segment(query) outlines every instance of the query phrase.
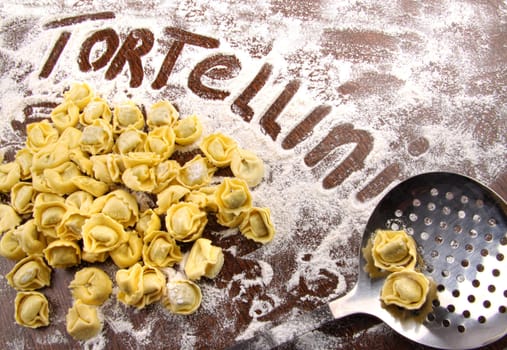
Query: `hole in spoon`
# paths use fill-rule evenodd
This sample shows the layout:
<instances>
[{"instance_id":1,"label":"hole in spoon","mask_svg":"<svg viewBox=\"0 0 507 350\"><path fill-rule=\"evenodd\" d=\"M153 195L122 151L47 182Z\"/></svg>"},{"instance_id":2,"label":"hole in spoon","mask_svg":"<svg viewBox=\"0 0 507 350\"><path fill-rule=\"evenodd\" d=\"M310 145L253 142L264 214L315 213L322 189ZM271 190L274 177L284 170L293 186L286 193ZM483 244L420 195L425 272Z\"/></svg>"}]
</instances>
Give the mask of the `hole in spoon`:
<instances>
[{"instance_id":1,"label":"hole in spoon","mask_svg":"<svg viewBox=\"0 0 507 350\"><path fill-rule=\"evenodd\" d=\"M459 325L457 328L458 332L463 333L466 331L465 326L463 325Z\"/></svg>"}]
</instances>

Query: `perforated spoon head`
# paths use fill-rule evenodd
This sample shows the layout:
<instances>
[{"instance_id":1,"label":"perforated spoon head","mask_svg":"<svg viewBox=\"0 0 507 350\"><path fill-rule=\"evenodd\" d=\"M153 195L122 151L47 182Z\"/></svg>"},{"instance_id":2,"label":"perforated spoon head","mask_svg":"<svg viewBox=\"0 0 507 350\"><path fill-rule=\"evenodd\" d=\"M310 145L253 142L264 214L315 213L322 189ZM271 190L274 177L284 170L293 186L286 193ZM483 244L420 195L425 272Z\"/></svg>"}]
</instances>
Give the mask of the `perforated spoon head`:
<instances>
[{"instance_id":1,"label":"perforated spoon head","mask_svg":"<svg viewBox=\"0 0 507 350\"><path fill-rule=\"evenodd\" d=\"M417 241L419 254L424 262L423 272L435 282L436 295L429 300L429 310L419 319L420 314L399 313L381 306L379 295L383 283L382 279L372 280L364 270L365 259L361 257L358 284L349 299L368 304L366 312L376 315L402 335L419 343L438 348L461 349L475 348L493 342L507 333L507 284L505 280L507 273L507 205L496 193L471 178L451 173L436 172L415 176L399 184L384 197L373 212L367 225L362 243L364 248L375 229L403 229Z\"/></svg>"}]
</instances>

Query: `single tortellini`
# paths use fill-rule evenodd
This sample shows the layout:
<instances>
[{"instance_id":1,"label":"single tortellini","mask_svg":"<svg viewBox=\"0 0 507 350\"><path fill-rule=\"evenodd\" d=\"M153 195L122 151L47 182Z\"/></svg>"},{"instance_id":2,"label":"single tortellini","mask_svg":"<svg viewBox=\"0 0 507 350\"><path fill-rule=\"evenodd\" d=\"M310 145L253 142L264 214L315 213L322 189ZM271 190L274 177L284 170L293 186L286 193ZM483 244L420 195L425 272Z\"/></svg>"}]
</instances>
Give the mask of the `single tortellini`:
<instances>
[{"instance_id":1,"label":"single tortellini","mask_svg":"<svg viewBox=\"0 0 507 350\"><path fill-rule=\"evenodd\" d=\"M190 191L189 189L183 186L177 185L171 185L156 195L157 197L155 212L160 215L166 213L167 211L172 205L177 203L187 195Z\"/></svg>"},{"instance_id":2,"label":"single tortellini","mask_svg":"<svg viewBox=\"0 0 507 350\"><path fill-rule=\"evenodd\" d=\"M67 207L75 209L79 211L85 212L89 211L89 209L93 203L94 199L93 195L86 191L76 191L68 196L65 200Z\"/></svg>"},{"instance_id":3,"label":"single tortellini","mask_svg":"<svg viewBox=\"0 0 507 350\"><path fill-rule=\"evenodd\" d=\"M121 175L123 171L123 162L121 156L113 153L108 153L110 154L98 155L90 157L90 161L92 162L92 169L94 178L107 184L117 183L121 181Z\"/></svg>"},{"instance_id":4,"label":"single tortellini","mask_svg":"<svg viewBox=\"0 0 507 350\"><path fill-rule=\"evenodd\" d=\"M69 149L68 145L63 143L58 142L56 143L50 144L40 149L38 152L34 153L32 160L32 165L31 169L32 173L32 178L34 172L41 171L57 167L62 164L70 160L70 156Z\"/></svg>"},{"instance_id":5,"label":"single tortellini","mask_svg":"<svg viewBox=\"0 0 507 350\"><path fill-rule=\"evenodd\" d=\"M144 118L142 113L140 109L131 101L127 101L123 103L116 105L113 112L113 128L115 133L119 133L131 126L137 129L141 130L144 126Z\"/></svg>"},{"instance_id":6,"label":"single tortellini","mask_svg":"<svg viewBox=\"0 0 507 350\"><path fill-rule=\"evenodd\" d=\"M60 223L67 210L67 207L64 201L64 198L53 194L41 193L36 196L34 207L34 216L36 227L48 237L57 238L56 228Z\"/></svg>"},{"instance_id":7,"label":"single tortellini","mask_svg":"<svg viewBox=\"0 0 507 350\"><path fill-rule=\"evenodd\" d=\"M159 231L161 228L161 222L160 217L156 214L154 210L150 208L141 213L140 217L136 224L136 231L140 233L142 237L144 237L155 231Z\"/></svg>"},{"instance_id":8,"label":"single tortellini","mask_svg":"<svg viewBox=\"0 0 507 350\"><path fill-rule=\"evenodd\" d=\"M71 178L71 182L77 189L89 192L92 196L99 197L105 194L109 190L109 186L107 183L100 181L88 176L81 175L77 175Z\"/></svg>"},{"instance_id":9,"label":"single tortellini","mask_svg":"<svg viewBox=\"0 0 507 350\"><path fill-rule=\"evenodd\" d=\"M257 242L265 244L273 239L275 233L274 226L271 220L270 216L270 212L269 208L262 208L252 207L246 214L244 218L239 227L241 233L246 237Z\"/></svg>"},{"instance_id":10,"label":"single tortellini","mask_svg":"<svg viewBox=\"0 0 507 350\"><path fill-rule=\"evenodd\" d=\"M101 263L106 261L109 256L109 252L93 253L95 252L82 251L81 256L81 260L84 261L92 263Z\"/></svg>"},{"instance_id":11,"label":"single tortellini","mask_svg":"<svg viewBox=\"0 0 507 350\"><path fill-rule=\"evenodd\" d=\"M29 180L31 177L31 170L33 158L33 153L27 148L22 148L16 153L15 160L19 165L20 167L20 179L23 180Z\"/></svg>"},{"instance_id":12,"label":"single tortellini","mask_svg":"<svg viewBox=\"0 0 507 350\"><path fill-rule=\"evenodd\" d=\"M156 187L156 182L155 169L146 165L143 164L128 168L123 172L122 179L124 184L130 189L134 191L152 192Z\"/></svg>"},{"instance_id":13,"label":"single tortellini","mask_svg":"<svg viewBox=\"0 0 507 350\"><path fill-rule=\"evenodd\" d=\"M200 209L196 204L181 202L171 206L167 212L165 220L168 233L175 239L182 242L190 242L200 238L207 223L207 216L206 212Z\"/></svg>"},{"instance_id":14,"label":"single tortellini","mask_svg":"<svg viewBox=\"0 0 507 350\"><path fill-rule=\"evenodd\" d=\"M36 152L48 145L54 143L58 140L59 134L57 129L47 120L41 120L43 121L28 124L26 128L27 137L26 140L26 147L32 152Z\"/></svg>"},{"instance_id":15,"label":"single tortellini","mask_svg":"<svg viewBox=\"0 0 507 350\"><path fill-rule=\"evenodd\" d=\"M214 173L215 173L216 169L208 160L200 155L196 155L194 158L184 164L181 168L177 176L176 175L176 180L182 185L192 190L209 184Z\"/></svg>"},{"instance_id":16,"label":"single tortellini","mask_svg":"<svg viewBox=\"0 0 507 350\"><path fill-rule=\"evenodd\" d=\"M186 260L184 269L187 277L192 280L198 280L203 276L211 279L216 277L220 271L224 262L224 256L221 248L213 245L211 241L203 238L200 238L195 241Z\"/></svg>"},{"instance_id":17,"label":"single tortellini","mask_svg":"<svg viewBox=\"0 0 507 350\"><path fill-rule=\"evenodd\" d=\"M13 232L21 248L27 255L42 254L47 245L47 240L45 235L39 231L38 231L33 218L23 224L17 227Z\"/></svg>"},{"instance_id":18,"label":"single tortellini","mask_svg":"<svg viewBox=\"0 0 507 350\"><path fill-rule=\"evenodd\" d=\"M90 209L90 213L102 213L110 217L125 227L133 226L137 222L139 214L139 208L135 197L128 192L122 189L118 189L107 194L107 195L97 198Z\"/></svg>"},{"instance_id":19,"label":"single tortellini","mask_svg":"<svg viewBox=\"0 0 507 350\"><path fill-rule=\"evenodd\" d=\"M112 149L114 140L113 137L113 131L111 125L107 122L101 119L95 119L93 123L85 127L83 130L80 143L81 145L81 149L93 155L109 153Z\"/></svg>"},{"instance_id":20,"label":"single tortellini","mask_svg":"<svg viewBox=\"0 0 507 350\"><path fill-rule=\"evenodd\" d=\"M128 235L124 228L124 226L109 216L101 213L95 213L97 214L92 214L90 218L86 220L82 228L83 246L84 251L94 253L98 253L109 252L115 249L128 240Z\"/></svg>"},{"instance_id":21,"label":"single tortellini","mask_svg":"<svg viewBox=\"0 0 507 350\"><path fill-rule=\"evenodd\" d=\"M82 173L92 177L93 174L93 163L90 159L87 153L86 153L80 148L71 148L73 149L69 149L69 159L76 164ZM81 140L80 136L77 140Z\"/></svg>"},{"instance_id":22,"label":"single tortellini","mask_svg":"<svg viewBox=\"0 0 507 350\"><path fill-rule=\"evenodd\" d=\"M388 274L381 292L381 300L387 305L393 304L409 310L416 310L421 308L426 301L429 289L430 289L430 282L424 274L408 269Z\"/></svg>"},{"instance_id":23,"label":"single tortellini","mask_svg":"<svg viewBox=\"0 0 507 350\"><path fill-rule=\"evenodd\" d=\"M225 167L230 165L232 157L234 152L237 148L237 143L231 138L227 136L220 133L217 133L206 136L201 143L200 148L207 158L214 166L221 167Z\"/></svg>"},{"instance_id":24,"label":"single tortellini","mask_svg":"<svg viewBox=\"0 0 507 350\"><path fill-rule=\"evenodd\" d=\"M44 255L48 263L51 267L58 268L66 268L74 266L79 265L81 261L81 248L75 241L71 241L59 239L49 243L47 247L44 250Z\"/></svg>"},{"instance_id":25,"label":"single tortellini","mask_svg":"<svg viewBox=\"0 0 507 350\"><path fill-rule=\"evenodd\" d=\"M126 169L142 165L152 168L156 167L162 160L159 154L151 152L141 151L143 152L131 152L126 155L122 155L121 158L123 164Z\"/></svg>"},{"instance_id":26,"label":"single tortellini","mask_svg":"<svg viewBox=\"0 0 507 350\"><path fill-rule=\"evenodd\" d=\"M16 264L13 268L6 276L9 285L19 291L30 291L42 288L50 285L51 269L45 262L42 255L32 255L24 258L18 262Z\"/></svg>"},{"instance_id":27,"label":"single tortellini","mask_svg":"<svg viewBox=\"0 0 507 350\"><path fill-rule=\"evenodd\" d=\"M112 292L112 282L108 275L101 269L94 267L85 267L76 272L73 280L69 283L69 288L74 299L80 299L83 303L91 305L101 305L108 299Z\"/></svg>"},{"instance_id":28,"label":"single tortellini","mask_svg":"<svg viewBox=\"0 0 507 350\"><path fill-rule=\"evenodd\" d=\"M78 299L74 301L72 308L71 306L68 311L66 318L66 329L69 335L70 335L77 340L88 340L98 335L102 329L102 325L98 313L97 306L85 304L82 300Z\"/></svg>"},{"instance_id":29,"label":"single tortellini","mask_svg":"<svg viewBox=\"0 0 507 350\"><path fill-rule=\"evenodd\" d=\"M81 171L75 163L68 161L54 168L44 170L43 175L46 179L46 185L50 188L51 192L56 194L63 195L69 194L75 192L78 188L74 182L74 178L82 175Z\"/></svg>"},{"instance_id":30,"label":"single tortellini","mask_svg":"<svg viewBox=\"0 0 507 350\"><path fill-rule=\"evenodd\" d=\"M164 231L153 231L149 236L145 236L145 243L142 250L143 261L149 265L157 267L165 267L172 266L176 263L180 262L182 258L181 250L172 236L168 233Z\"/></svg>"},{"instance_id":31,"label":"single tortellini","mask_svg":"<svg viewBox=\"0 0 507 350\"><path fill-rule=\"evenodd\" d=\"M119 290L117 296L120 301L126 304L141 308L160 300L166 292L166 279L164 274L156 268L147 265L143 266L138 262L128 269L121 269L116 272L116 280Z\"/></svg>"},{"instance_id":32,"label":"single tortellini","mask_svg":"<svg viewBox=\"0 0 507 350\"><path fill-rule=\"evenodd\" d=\"M102 119L108 123L111 123L112 114L111 110L108 105L106 101L102 98L98 97L94 97L86 106L83 110L79 117L80 123L85 126L90 125L97 119Z\"/></svg>"},{"instance_id":33,"label":"single tortellini","mask_svg":"<svg viewBox=\"0 0 507 350\"><path fill-rule=\"evenodd\" d=\"M120 268L126 268L131 266L140 260L142 253L143 245L143 241L136 231L128 231L128 240L115 249L109 252L109 254L116 266Z\"/></svg>"},{"instance_id":34,"label":"single tortellini","mask_svg":"<svg viewBox=\"0 0 507 350\"><path fill-rule=\"evenodd\" d=\"M148 133L145 144L145 151L155 153L159 155L161 159L166 159L170 157L173 153L175 149L175 134L171 126L160 126L153 129Z\"/></svg>"},{"instance_id":35,"label":"single tortellini","mask_svg":"<svg viewBox=\"0 0 507 350\"><path fill-rule=\"evenodd\" d=\"M36 328L48 326L50 322L49 319L49 304L45 295L39 292L29 291L31 292L18 292L14 301L15 311L15 320L17 324L31 328Z\"/></svg>"},{"instance_id":36,"label":"single tortellini","mask_svg":"<svg viewBox=\"0 0 507 350\"><path fill-rule=\"evenodd\" d=\"M68 240L75 240L77 241L82 239L82 228L85 222L90 216L74 208L72 208L66 211L56 229L56 233L59 239Z\"/></svg>"},{"instance_id":37,"label":"single tortellini","mask_svg":"<svg viewBox=\"0 0 507 350\"><path fill-rule=\"evenodd\" d=\"M26 252L22 248L22 247L19 243L17 236L15 234L15 230L10 230L4 233L0 241L0 255L9 259L14 260L20 260L26 256Z\"/></svg>"},{"instance_id":38,"label":"single tortellini","mask_svg":"<svg viewBox=\"0 0 507 350\"><path fill-rule=\"evenodd\" d=\"M73 102L79 109L79 110L83 110L92 99L94 97L94 93L88 84L84 83L73 83L69 90L64 93L64 100Z\"/></svg>"},{"instance_id":39,"label":"single tortellini","mask_svg":"<svg viewBox=\"0 0 507 350\"><path fill-rule=\"evenodd\" d=\"M162 126L171 126L178 120L179 116L178 112L172 104L168 101L159 101L151 106L147 113L147 123L149 128L152 129Z\"/></svg>"},{"instance_id":40,"label":"single tortellini","mask_svg":"<svg viewBox=\"0 0 507 350\"><path fill-rule=\"evenodd\" d=\"M16 211L13 207L6 204L0 204L0 234L13 229L20 224L21 218L16 212Z\"/></svg>"},{"instance_id":41,"label":"single tortellini","mask_svg":"<svg viewBox=\"0 0 507 350\"><path fill-rule=\"evenodd\" d=\"M408 235L404 230L395 231L387 230L376 230L373 242L372 255L375 267L389 272L400 271L406 268L414 268L417 261L417 257L416 244L413 238Z\"/></svg>"},{"instance_id":42,"label":"single tortellini","mask_svg":"<svg viewBox=\"0 0 507 350\"><path fill-rule=\"evenodd\" d=\"M16 162L10 162L6 163L0 164L0 192L10 192L13 186L20 181L21 175L20 165Z\"/></svg>"},{"instance_id":43,"label":"single tortellini","mask_svg":"<svg viewBox=\"0 0 507 350\"><path fill-rule=\"evenodd\" d=\"M175 179L179 172L181 168L180 164L175 160L165 160L156 165L155 170L156 187L153 191L154 193L158 193L168 187L171 182Z\"/></svg>"},{"instance_id":44,"label":"single tortellini","mask_svg":"<svg viewBox=\"0 0 507 350\"><path fill-rule=\"evenodd\" d=\"M264 164L262 160L254 153L250 151L238 148L232 154L230 166L231 170L235 177L245 180L250 187L253 187L257 185L262 181L264 174Z\"/></svg>"},{"instance_id":45,"label":"single tortellini","mask_svg":"<svg viewBox=\"0 0 507 350\"><path fill-rule=\"evenodd\" d=\"M80 142L82 135L82 131L76 127L66 127L61 133L57 142L58 143L66 144L68 146L69 150L78 149L80 146Z\"/></svg>"},{"instance_id":46,"label":"single tortellini","mask_svg":"<svg viewBox=\"0 0 507 350\"><path fill-rule=\"evenodd\" d=\"M176 144L183 145L188 145L194 143L202 134L202 125L200 121L196 115L192 115L185 118L177 120L173 127L175 134L175 140Z\"/></svg>"},{"instance_id":47,"label":"single tortellini","mask_svg":"<svg viewBox=\"0 0 507 350\"><path fill-rule=\"evenodd\" d=\"M19 182L13 186L11 190L11 205L14 210L20 214L27 214L32 213L36 192L33 187L31 183L25 182ZM0 208L0 231L2 231L1 222L3 218L3 214Z\"/></svg>"},{"instance_id":48,"label":"single tortellini","mask_svg":"<svg viewBox=\"0 0 507 350\"><path fill-rule=\"evenodd\" d=\"M116 140L113 150L117 153L123 154L127 154L131 152L139 152L144 150L146 140L147 136L144 132L131 125L124 129L119 135Z\"/></svg>"},{"instance_id":49,"label":"single tortellini","mask_svg":"<svg viewBox=\"0 0 507 350\"><path fill-rule=\"evenodd\" d=\"M216 186L207 186L197 189L199 190L194 190L186 194L183 201L195 203L201 208L208 212L216 213L218 210L218 206L215 199Z\"/></svg>"},{"instance_id":50,"label":"single tortellini","mask_svg":"<svg viewBox=\"0 0 507 350\"><path fill-rule=\"evenodd\" d=\"M188 315L193 313L198 309L201 304L202 296L201 290L197 284L185 278L178 273L171 269L169 272L170 276L167 285L167 294L162 303L168 310L175 314Z\"/></svg>"},{"instance_id":51,"label":"single tortellini","mask_svg":"<svg viewBox=\"0 0 507 350\"><path fill-rule=\"evenodd\" d=\"M242 221L246 212L252 207L252 197L247 184L244 180L236 178L225 178L221 184L217 186L215 194L216 203L218 207L217 220L219 224L229 227L237 227Z\"/></svg>"},{"instance_id":52,"label":"single tortellini","mask_svg":"<svg viewBox=\"0 0 507 350\"><path fill-rule=\"evenodd\" d=\"M53 124L59 132L63 131L67 128L74 127L78 124L79 118L79 108L74 102L70 101L65 101L53 109L50 115Z\"/></svg>"}]
</instances>

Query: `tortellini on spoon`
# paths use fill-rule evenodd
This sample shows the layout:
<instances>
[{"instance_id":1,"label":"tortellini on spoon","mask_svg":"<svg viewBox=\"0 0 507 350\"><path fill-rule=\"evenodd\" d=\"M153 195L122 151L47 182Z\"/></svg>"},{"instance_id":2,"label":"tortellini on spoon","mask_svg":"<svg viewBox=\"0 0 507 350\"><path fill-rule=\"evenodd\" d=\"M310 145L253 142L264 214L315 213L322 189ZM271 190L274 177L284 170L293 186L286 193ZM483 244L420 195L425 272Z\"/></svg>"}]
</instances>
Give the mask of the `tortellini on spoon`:
<instances>
[{"instance_id":1,"label":"tortellini on spoon","mask_svg":"<svg viewBox=\"0 0 507 350\"><path fill-rule=\"evenodd\" d=\"M426 301L430 285L428 278L423 274L409 269L404 270L392 273L387 277L381 292L381 300L387 305L393 304L409 310L416 310L421 308Z\"/></svg>"}]
</instances>

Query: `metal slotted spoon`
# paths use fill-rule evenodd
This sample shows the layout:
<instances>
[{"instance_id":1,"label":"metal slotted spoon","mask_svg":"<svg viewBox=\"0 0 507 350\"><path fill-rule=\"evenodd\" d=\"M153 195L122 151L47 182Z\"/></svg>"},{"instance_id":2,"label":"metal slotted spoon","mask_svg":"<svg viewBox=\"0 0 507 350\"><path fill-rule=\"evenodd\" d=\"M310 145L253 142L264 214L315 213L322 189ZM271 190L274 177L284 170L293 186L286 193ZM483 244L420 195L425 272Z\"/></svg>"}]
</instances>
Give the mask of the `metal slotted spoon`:
<instances>
[{"instance_id":1,"label":"metal slotted spoon","mask_svg":"<svg viewBox=\"0 0 507 350\"><path fill-rule=\"evenodd\" d=\"M315 329L329 321L357 313L371 314L379 318L400 334L418 343L437 348L454 349L469 349L485 345L498 339L507 333L507 257L507 204L492 190L470 178L453 173L436 172L423 174L407 179L389 191L376 207L367 224L361 246L365 247L376 229L404 229L416 240L419 253L424 263L423 272L435 282L436 292L428 301L427 311L422 315L383 307L379 297L385 278L371 279L364 270L366 262L361 252L360 257L358 282L348 294L299 317L293 321L283 323L236 345L231 349L266 349L282 344Z\"/></svg>"}]
</instances>

